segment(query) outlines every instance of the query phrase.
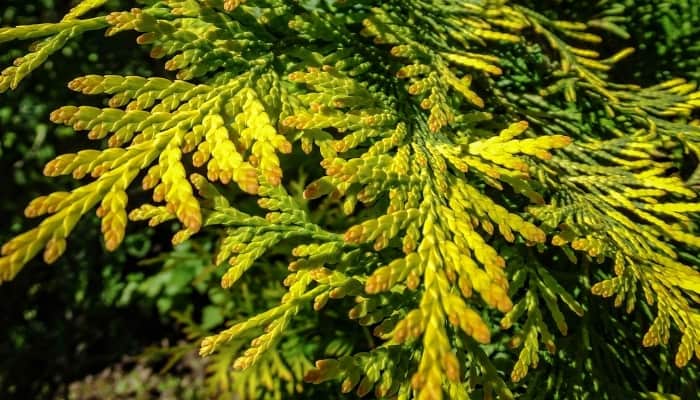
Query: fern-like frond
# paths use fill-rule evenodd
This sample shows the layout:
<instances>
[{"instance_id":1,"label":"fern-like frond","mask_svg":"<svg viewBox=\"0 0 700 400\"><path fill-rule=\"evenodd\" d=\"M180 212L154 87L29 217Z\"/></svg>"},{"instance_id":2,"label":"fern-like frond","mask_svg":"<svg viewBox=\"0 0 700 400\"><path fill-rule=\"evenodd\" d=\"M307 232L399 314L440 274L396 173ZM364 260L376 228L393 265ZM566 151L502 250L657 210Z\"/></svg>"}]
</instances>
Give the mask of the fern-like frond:
<instances>
[{"instance_id":1,"label":"fern-like frond","mask_svg":"<svg viewBox=\"0 0 700 400\"><path fill-rule=\"evenodd\" d=\"M400 1L165 0L145 2L144 7L86 19L78 17L102 2L83 2L60 23L0 29L0 40L48 38L0 79L0 90L12 86L66 41L88 30L105 29L108 36L131 30L176 79L91 74L71 81L70 88L83 94L108 96L107 107L67 106L53 112L52 119L105 142L108 148L61 155L47 165L45 174L92 178L71 192L58 192L36 199L25 210L28 217L47 215L38 226L3 245L0 278L9 280L40 250L51 263L66 249L66 239L80 217L97 205L107 249L113 249L124 239L128 194L137 178L154 200L131 210L128 217L154 225L173 220L182 226L172 241L180 243L204 228L224 230L214 262L222 272L221 287L233 290L277 251L289 269L284 275L284 294L235 319L217 334L204 333L199 354L216 357L212 368L228 382L225 366L233 366L244 398L299 390L299 378L316 383L342 378L341 391L419 399L512 397L541 387L540 376L527 375L542 361L580 367L590 354L573 357L567 349L567 334L589 335L591 328L585 312L594 302L582 292L615 297L615 304L657 312L641 344L665 344L676 327L682 334L675 360L679 368L700 355L700 273L690 254L699 248L697 191L674 170L687 167L684 155L700 155L700 129L690 121L700 104L696 85L677 78L648 88L612 80L613 68L633 52L629 48L605 56L599 44L609 33L626 36L618 18L576 22L563 20L517 1L404 0ZM319 314L340 312L361 330L374 334L367 346L323 353L316 348L303 350L294 327L312 308ZM321 164L305 187L287 182L297 148ZM549 264L564 263L584 278L561 284ZM571 385L545 380L561 394L575 393ZM598 283L588 284L591 261L596 263ZM640 389L627 384L619 393L635 393ZM237 200L256 196L257 207ZM499 357L507 358L510 370L503 372Z\"/></svg>"}]
</instances>

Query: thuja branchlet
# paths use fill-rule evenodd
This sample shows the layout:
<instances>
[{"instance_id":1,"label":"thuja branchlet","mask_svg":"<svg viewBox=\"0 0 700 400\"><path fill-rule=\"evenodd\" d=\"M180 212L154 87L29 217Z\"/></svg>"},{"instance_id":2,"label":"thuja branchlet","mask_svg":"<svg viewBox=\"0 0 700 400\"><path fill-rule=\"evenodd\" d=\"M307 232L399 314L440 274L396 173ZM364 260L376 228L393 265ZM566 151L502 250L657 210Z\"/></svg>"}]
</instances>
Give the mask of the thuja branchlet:
<instances>
[{"instance_id":1,"label":"thuja branchlet","mask_svg":"<svg viewBox=\"0 0 700 400\"><path fill-rule=\"evenodd\" d=\"M108 38L129 30L173 74L166 77L91 75L74 78L67 86L75 92L106 98L106 107L66 106L52 112L51 119L101 142L97 147L55 157L43 170L47 176L70 175L84 183L75 189L39 197L26 206L26 217L43 217L36 227L3 244L0 280L11 280L38 253L50 264L66 251L71 230L86 213L97 210L107 251L123 242L127 221L179 222L173 243L182 243L203 230L225 231L213 260L223 272L221 285L236 297L236 286L252 268L266 268L265 254L290 242L284 292L272 303L200 340L201 356L227 355L219 366L237 371L230 389L249 399L304 389L302 383L340 382L339 391L386 398L449 399L528 397L540 386L560 395L595 389L536 374L538 363L569 366L581 361L558 342L586 333L594 295L612 298L629 313L640 305L653 312L639 345L672 344L679 369L700 356L700 272L695 255L699 246L697 189L670 171L700 152L700 127L692 118L700 103L696 84L677 78L647 87L612 82L608 72L634 49L603 55L601 41L624 30L614 12L590 22L554 20L514 0L289 1L279 0L141 0L139 8L101 15L104 0L81 1L60 22L0 28L0 42L30 41L29 51L0 74L0 92L15 88L55 52L88 31L103 31ZM335 352L337 356L298 354L293 329L299 320L310 321L309 308L321 313L331 308L372 334L371 347ZM296 195L287 176L295 171L290 154L303 153L320 161L301 195ZM128 191L138 186L152 193L152 203L129 204ZM242 210L234 199L256 197L259 211ZM564 268L578 278L559 281L558 272ZM592 357L590 341L580 357ZM293 383L285 390L271 379ZM314 332L314 325L304 324L304 332Z\"/></svg>"}]
</instances>

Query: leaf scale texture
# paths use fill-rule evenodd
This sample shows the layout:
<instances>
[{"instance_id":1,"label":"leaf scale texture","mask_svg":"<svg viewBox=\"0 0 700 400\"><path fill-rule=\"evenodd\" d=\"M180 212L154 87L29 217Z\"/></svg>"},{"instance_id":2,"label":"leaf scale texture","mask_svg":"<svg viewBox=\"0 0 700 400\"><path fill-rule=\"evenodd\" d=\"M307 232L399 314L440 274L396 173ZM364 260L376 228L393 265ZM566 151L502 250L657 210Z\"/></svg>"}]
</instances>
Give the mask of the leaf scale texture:
<instances>
[{"instance_id":1,"label":"leaf scale texture","mask_svg":"<svg viewBox=\"0 0 700 400\"><path fill-rule=\"evenodd\" d=\"M685 393L697 384L697 364L700 359L700 286L697 183L683 173L700 155L700 124L693 120L700 103L696 83L675 77L650 86L615 82L615 66L635 51L630 46L612 50L606 41L631 35L624 24L645 10L629 2L601 2L587 15L572 11L569 19L558 19L554 2L490 0L289 1L275 0L141 0L138 8L102 15L100 0L79 2L60 22L0 28L0 41L31 40L28 52L0 74L0 91L11 90L62 46L89 31L103 31L107 37L131 30L167 70L163 77L92 75L77 77L67 85L79 94L104 97L104 107L65 105L50 117L97 141L96 147L58 156L44 167L46 176L71 175L82 184L72 191L51 193L29 203L26 217L42 217L37 226L4 244L0 261L0 280L11 280L29 260L41 253L48 264L67 250L70 233L84 214L97 210L107 251L120 246L128 221L178 222L174 244L196 239L200 231L220 232L221 239L213 258L229 296L239 296L241 285L272 276L262 272L283 260L283 289L217 331L189 333L199 341L201 356L210 356L213 392L234 391L244 399L302 396L308 385L337 380L337 392L397 399L642 398ZM152 201L136 205L129 201L139 191L151 192ZM325 329L328 323L345 324L353 334ZM298 170L303 159L314 160L315 169ZM672 347L652 354L641 348L659 345ZM619 376L611 376L609 364L622 364ZM684 27L677 37L693 37Z\"/></svg>"}]
</instances>

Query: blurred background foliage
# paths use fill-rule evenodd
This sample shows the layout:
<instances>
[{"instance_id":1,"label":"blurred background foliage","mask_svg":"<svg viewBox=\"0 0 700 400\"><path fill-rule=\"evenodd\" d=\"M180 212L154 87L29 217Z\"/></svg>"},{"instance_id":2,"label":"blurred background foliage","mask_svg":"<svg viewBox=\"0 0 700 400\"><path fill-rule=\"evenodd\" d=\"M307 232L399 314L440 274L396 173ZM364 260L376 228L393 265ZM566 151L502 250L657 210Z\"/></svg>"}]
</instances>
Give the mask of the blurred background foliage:
<instances>
[{"instance_id":1,"label":"blurred background foliage","mask_svg":"<svg viewBox=\"0 0 700 400\"><path fill-rule=\"evenodd\" d=\"M132 226L121 249L107 254L101 242L97 217L81 223L69 243L70 250L55 265L48 267L36 259L13 281L0 287L0 399L68 398L73 399L174 399L221 398L234 376L225 362L246 340L234 341L220 357L205 362L196 355L196 339L224 321L252 313L267 301L275 301L282 293L280 282L285 265L272 254L260 272L248 274L235 293L219 288L220 272L213 267L211 258L217 235L199 237L196 241L172 249L169 239L175 227L147 229L143 226ZM124 33L106 41L98 32L66 47L23 83L17 91L0 96L0 207L0 243L30 227L33 221L23 218L23 207L36 196L73 185L72 179L45 178L41 174L44 164L58 154L95 145L68 128L50 125L47 115L58 106L76 103L101 105L92 96L78 99L64 85L74 77L91 73L148 75L168 75L135 44L134 37ZM700 80L700 0L602 0L590 6L575 0L530 0L528 5L553 17L576 20L603 20L609 17L626 28L606 42L605 48L637 47L637 52L614 70L613 81L634 81L646 85L677 76ZM265 361L273 376L246 377L252 386L244 389L252 394L273 393L299 399L295 370L321 354L341 355L350 350L342 343L356 342L356 348L368 345L361 329L337 326L332 315L309 313L308 318L329 318L333 323L320 324L356 337L334 343L323 343L323 332L305 332L303 328L286 343L280 344L280 352L292 362L285 365L273 359ZM0 26L57 21L71 7L71 0L3 0L0 6ZM609 303L592 300L598 308L581 327L591 324L612 335L624 332L639 322L614 311ZM654 371L634 371L633 365L623 374L639 374L641 385L672 385L674 371L660 366ZM6 66L22 52L25 43L0 45L0 66ZM338 398L335 385L305 388L304 398ZM111 0L105 9L121 9L133 6L133 0ZM598 365L577 366L574 362L570 369L605 368L605 354L599 354ZM682 371L684 382L695 379L694 370ZM541 367L536 374L565 373ZM646 353L642 365L654 365L655 361ZM617 339L621 347L631 338L623 336ZM297 175L299 189L303 186L304 173ZM314 159L304 158L305 165L313 167ZM620 319L609 320L602 318L613 313ZM585 379L570 384L587 385Z\"/></svg>"}]
</instances>

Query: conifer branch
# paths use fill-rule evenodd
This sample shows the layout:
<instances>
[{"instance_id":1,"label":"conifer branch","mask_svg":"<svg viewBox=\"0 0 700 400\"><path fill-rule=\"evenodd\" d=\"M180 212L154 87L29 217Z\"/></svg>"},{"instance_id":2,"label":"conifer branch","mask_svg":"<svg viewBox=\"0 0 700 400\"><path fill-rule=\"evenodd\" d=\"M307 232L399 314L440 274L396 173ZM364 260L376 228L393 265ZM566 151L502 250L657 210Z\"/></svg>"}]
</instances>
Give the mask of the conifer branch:
<instances>
[{"instance_id":1,"label":"conifer branch","mask_svg":"<svg viewBox=\"0 0 700 400\"><path fill-rule=\"evenodd\" d=\"M0 77L0 92L14 87L56 50L85 31L106 29L107 37L130 30L177 79L92 74L72 80L68 87L83 94L108 96L108 107L66 106L52 112L51 119L106 143L108 148L61 155L46 165L45 175L93 179L70 192L57 192L36 199L25 209L28 217L46 216L37 227L5 243L0 260L0 280L11 280L42 248L47 264L65 252L67 237L82 216L96 206L107 250L115 249L124 240L129 189L138 177L143 190L152 190L153 204L142 204L128 212L128 219L156 225L173 220L181 225L172 242L181 243L205 228L224 231L215 259L224 289L239 287L254 269L267 269L270 252L286 251L285 292L217 333L199 333L201 356L213 356L218 383L225 365L233 366L250 399L259 394L260 382L272 379L252 372L274 369L288 382L342 380L341 392L422 399L467 398L476 391L509 399L523 387L536 389L540 360L557 360L557 347L572 325L589 329L585 313L595 300L579 294L586 289L632 311L651 306L656 315L640 343L646 346L668 343L672 330L681 331L674 362L681 368L700 356L700 271L688 255L699 248L697 187L670 172L682 164L678 154L700 154L700 127L690 121L700 105L696 84L677 78L648 87L613 82L609 73L633 51L628 47L606 57L598 45L610 33L626 38L615 12L590 21L560 21L525 5L526 1L326 1L317 3L275 0L167 0L88 19L78 18L104 1L83 1L58 23L0 29L0 41L42 39ZM318 354L283 349L297 321L331 307L374 334L369 348ZM288 177L296 149L319 159L321 168L296 196ZM554 263L564 263L582 277L569 287L556 279ZM509 342L510 371L502 371L490 349ZM234 200L233 194L257 199L257 209ZM590 262L600 282L587 283ZM291 371L279 357L289 357L296 363ZM331 223L320 214L343 215Z\"/></svg>"}]
</instances>

